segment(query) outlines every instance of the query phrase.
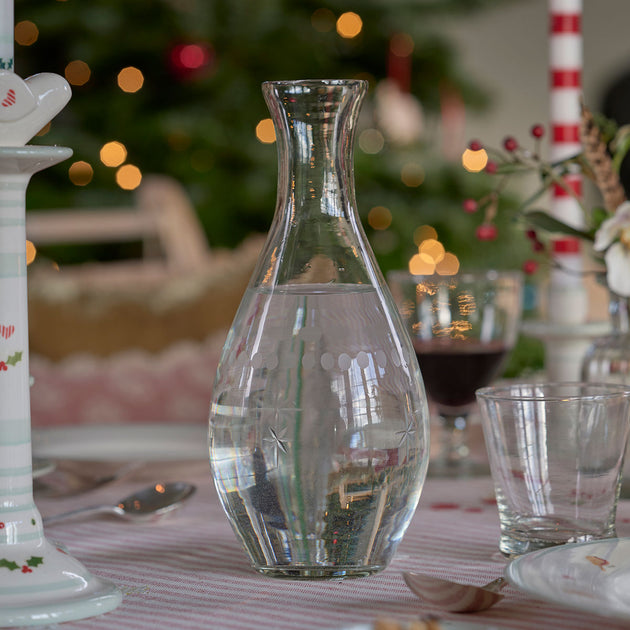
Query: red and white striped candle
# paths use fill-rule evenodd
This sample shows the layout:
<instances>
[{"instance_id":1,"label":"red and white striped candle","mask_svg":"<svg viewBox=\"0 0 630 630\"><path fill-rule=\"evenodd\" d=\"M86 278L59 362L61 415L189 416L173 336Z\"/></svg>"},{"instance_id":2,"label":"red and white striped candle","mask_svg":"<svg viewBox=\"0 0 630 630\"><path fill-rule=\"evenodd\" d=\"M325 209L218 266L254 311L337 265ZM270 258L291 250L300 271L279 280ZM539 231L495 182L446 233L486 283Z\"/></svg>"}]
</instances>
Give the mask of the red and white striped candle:
<instances>
[{"instance_id":1,"label":"red and white striped candle","mask_svg":"<svg viewBox=\"0 0 630 630\"><path fill-rule=\"evenodd\" d=\"M579 154L581 150L579 131L581 115L580 100L582 89L582 0L549 0L550 33L550 115L551 133L550 155L552 162ZM567 273L561 270L554 270L551 277L552 291L557 287L577 287L583 284L579 273L582 268L580 240L570 237L563 237L553 241L552 245L554 257L561 267L578 273ZM582 195L582 178L579 172L566 174L564 181L566 188L559 185L552 186L551 211L556 218L578 228L583 226L584 217L578 200L565 189L570 189L580 199ZM567 317L583 320L587 315L566 306L549 313L552 319L563 320Z\"/></svg>"},{"instance_id":2,"label":"red and white striped candle","mask_svg":"<svg viewBox=\"0 0 630 630\"><path fill-rule=\"evenodd\" d=\"M568 158L579 153L581 149L579 130L581 116L580 99L582 88L582 35L581 30L582 8L582 0L550 0L550 91L551 157L552 161ZM555 186L553 192L553 211L556 216L578 227L583 224L583 218L579 206L561 186ZM566 184L579 195L581 195L581 175L577 173L566 176Z\"/></svg>"},{"instance_id":3,"label":"red and white striped candle","mask_svg":"<svg viewBox=\"0 0 630 630\"><path fill-rule=\"evenodd\" d=\"M0 0L0 70L14 70L14 0Z\"/></svg>"}]
</instances>

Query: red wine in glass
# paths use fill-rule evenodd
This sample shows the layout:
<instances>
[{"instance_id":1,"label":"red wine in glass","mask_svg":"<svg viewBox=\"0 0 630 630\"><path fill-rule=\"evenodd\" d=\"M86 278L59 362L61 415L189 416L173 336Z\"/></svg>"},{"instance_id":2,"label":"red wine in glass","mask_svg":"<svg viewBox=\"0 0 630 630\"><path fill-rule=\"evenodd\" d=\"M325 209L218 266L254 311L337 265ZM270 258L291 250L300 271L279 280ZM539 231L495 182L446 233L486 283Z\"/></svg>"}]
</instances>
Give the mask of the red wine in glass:
<instances>
[{"instance_id":1,"label":"red wine in glass","mask_svg":"<svg viewBox=\"0 0 630 630\"><path fill-rule=\"evenodd\" d=\"M452 408L465 407L475 402L475 392L478 388L486 386L499 374L509 349L500 341L484 343L475 340L433 339L428 341L414 340L414 346L428 395L437 405Z\"/></svg>"}]
</instances>

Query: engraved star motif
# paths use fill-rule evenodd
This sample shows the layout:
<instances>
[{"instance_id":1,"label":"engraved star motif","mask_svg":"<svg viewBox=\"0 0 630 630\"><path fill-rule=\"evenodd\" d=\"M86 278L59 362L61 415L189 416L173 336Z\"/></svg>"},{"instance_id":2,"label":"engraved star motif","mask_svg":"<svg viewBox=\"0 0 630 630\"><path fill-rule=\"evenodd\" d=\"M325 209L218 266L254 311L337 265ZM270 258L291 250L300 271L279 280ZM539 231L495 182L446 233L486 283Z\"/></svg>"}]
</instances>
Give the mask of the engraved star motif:
<instances>
[{"instance_id":1,"label":"engraved star motif","mask_svg":"<svg viewBox=\"0 0 630 630\"><path fill-rule=\"evenodd\" d=\"M414 420L410 419L404 429L396 432L396 435L400 435L400 440L398 446L399 448L406 442L413 438L416 432L416 424Z\"/></svg>"},{"instance_id":2,"label":"engraved star motif","mask_svg":"<svg viewBox=\"0 0 630 630\"><path fill-rule=\"evenodd\" d=\"M286 439L287 426L278 430L270 426L269 430L271 437L264 438L263 441L272 444L272 448L274 449L274 466L277 467L278 463L279 451L286 455L288 452L288 443Z\"/></svg>"}]
</instances>

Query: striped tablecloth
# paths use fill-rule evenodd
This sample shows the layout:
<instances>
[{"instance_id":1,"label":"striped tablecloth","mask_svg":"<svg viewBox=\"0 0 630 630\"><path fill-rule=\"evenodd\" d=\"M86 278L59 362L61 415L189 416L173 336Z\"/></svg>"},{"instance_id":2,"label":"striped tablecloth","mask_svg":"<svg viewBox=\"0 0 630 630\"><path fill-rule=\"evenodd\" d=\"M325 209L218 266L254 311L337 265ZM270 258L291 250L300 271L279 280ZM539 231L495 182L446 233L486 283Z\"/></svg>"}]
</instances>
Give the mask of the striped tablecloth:
<instances>
[{"instance_id":1,"label":"striped tablecloth","mask_svg":"<svg viewBox=\"0 0 630 630\"><path fill-rule=\"evenodd\" d=\"M197 483L198 492L176 516L153 524L133 524L109 517L51 525L45 530L48 538L62 543L95 574L115 581L125 593L121 607L103 616L65 624L69 628L161 630L208 628L229 629L344 630L358 624L369 624L377 618L394 618L403 623L432 614L444 619L479 623L488 628L523 629L622 630L630 625L536 601L510 587L505 589L506 598L492 609L472 615L443 614L440 610L425 606L407 588L401 575L404 570L421 571L481 585L501 575L505 565L497 550L499 528L490 478L455 481L430 479L426 482L418 510L390 568L369 578L332 582L305 582L274 580L253 572L222 511L206 463L194 463L187 469L178 468L176 477ZM63 500L36 497L37 506L45 516L98 501L116 501L148 481L138 478L126 480L83 497ZM621 501L618 514L618 536L630 536L630 501ZM163 481L171 480L167 468Z\"/></svg>"}]
</instances>

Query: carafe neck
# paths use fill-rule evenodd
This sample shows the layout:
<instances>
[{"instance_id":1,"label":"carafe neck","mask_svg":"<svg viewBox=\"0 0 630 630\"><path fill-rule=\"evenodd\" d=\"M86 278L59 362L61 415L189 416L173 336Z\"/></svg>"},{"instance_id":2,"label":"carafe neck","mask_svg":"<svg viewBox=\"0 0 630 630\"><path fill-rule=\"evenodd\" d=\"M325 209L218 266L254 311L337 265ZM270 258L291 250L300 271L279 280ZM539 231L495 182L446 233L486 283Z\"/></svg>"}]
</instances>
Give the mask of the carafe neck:
<instances>
[{"instance_id":1,"label":"carafe neck","mask_svg":"<svg viewBox=\"0 0 630 630\"><path fill-rule=\"evenodd\" d=\"M367 87L364 81L313 80L296 82L268 82L263 85L263 92L275 124L279 166L278 177L278 210L284 209L292 215L296 213L306 219L313 219L322 214L332 217L342 217L354 212L356 207L353 176L352 159L353 140L356 118Z\"/></svg>"}]
</instances>

